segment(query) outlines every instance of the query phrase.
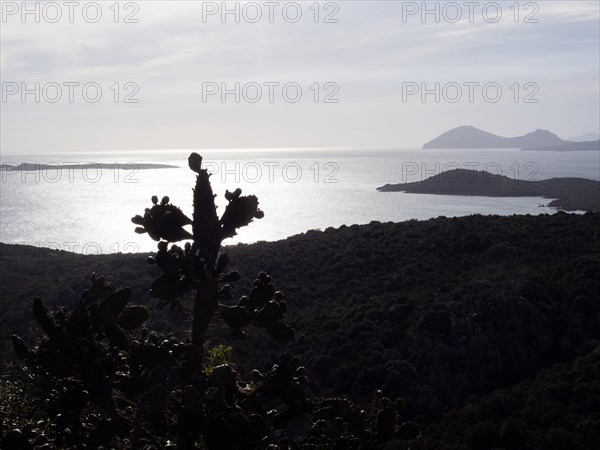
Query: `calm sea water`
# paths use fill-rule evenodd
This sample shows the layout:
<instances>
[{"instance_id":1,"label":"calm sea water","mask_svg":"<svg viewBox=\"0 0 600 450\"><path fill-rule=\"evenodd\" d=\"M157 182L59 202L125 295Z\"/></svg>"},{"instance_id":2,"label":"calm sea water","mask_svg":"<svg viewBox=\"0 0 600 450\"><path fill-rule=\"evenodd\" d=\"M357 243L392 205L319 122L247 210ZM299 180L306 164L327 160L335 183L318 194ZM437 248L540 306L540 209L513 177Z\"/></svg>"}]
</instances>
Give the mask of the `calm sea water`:
<instances>
[{"instance_id":1,"label":"calm sea water","mask_svg":"<svg viewBox=\"0 0 600 450\"><path fill-rule=\"evenodd\" d=\"M515 178L536 180L554 177L574 176L600 180L600 155L596 152L527 152L516 150L414 150L261 150L249 151L223 150L202 151L205 162L214 174L211 178L221 212L225 206L224 191L241 187L244 193L257 195L266 218L254 222L228 243L279 240L308 230L379 221L394 221L474 214L537 214L554 212L539 204L547 204L549 200L535 197L504 198L447 196L376 192L376 187L389 183L417 181L455 167L483 169ZM79 154L44 156L2 156L2 163L88 163L87 170L52 169L38 172L2 173L0 203L0 242L20 243L90 254L155 250L156 244L146 235L136 235L130 218L151 205L150 197L167 195L191 217L193 174L187 167L188 151L138 151L125 153ZM127 170L99 169L92 163L130 163L171 163L180 167L169 169Z\"/></svg>"}]
</instances>

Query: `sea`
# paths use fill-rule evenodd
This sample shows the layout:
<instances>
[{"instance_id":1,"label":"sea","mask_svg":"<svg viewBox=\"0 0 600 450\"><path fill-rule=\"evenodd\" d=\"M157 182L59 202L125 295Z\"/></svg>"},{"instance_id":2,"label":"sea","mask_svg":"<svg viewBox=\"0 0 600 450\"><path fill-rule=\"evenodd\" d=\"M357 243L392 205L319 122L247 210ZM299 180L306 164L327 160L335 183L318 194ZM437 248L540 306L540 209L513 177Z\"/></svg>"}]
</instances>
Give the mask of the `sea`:
<instances>
[{"instance_id":1,"label":"sea","mask_svg":"<svg viewBox=\"0 0 600 450\"><path fill-rule=\"evenodd\" d=\"M414 182L457 168L475 169L523 180L538 180L555 177L579 177L600 180L600 152L554 152L501 149L428 150L421 149L211 149L196 151L203 155L204 165L212 173L211 180L219 213L223 212L226 202L223 192L241 187L243 194L257 195L265 217L240 230L238 236L227 240L223 244L249 243L284 239L292 235L344 225L366 224L372 221L391 222L472 215L553 214L555 210L546 206L550 200L538 197L498 198L491 197L408 194L400 192L378 192L376 188L387 183ZM84 254L110 254L155 251L157 244L146 235L136 235L131 218L151 205L151 195L167 196L191 218L192 212L192 189L196 175L187 167L187 157L192 150L138 150L132 151L93 153L71 153L67 155L1 155L0 163L15 165L22 163L49 164L51 168L35 171L2 171L0 187L0 242L64 250ZM177 167L143 169L138 165L147 163L172 165ZM66 164L81 164L82 168L75 169L59 168Z\"/></svg>"}]
</instances>

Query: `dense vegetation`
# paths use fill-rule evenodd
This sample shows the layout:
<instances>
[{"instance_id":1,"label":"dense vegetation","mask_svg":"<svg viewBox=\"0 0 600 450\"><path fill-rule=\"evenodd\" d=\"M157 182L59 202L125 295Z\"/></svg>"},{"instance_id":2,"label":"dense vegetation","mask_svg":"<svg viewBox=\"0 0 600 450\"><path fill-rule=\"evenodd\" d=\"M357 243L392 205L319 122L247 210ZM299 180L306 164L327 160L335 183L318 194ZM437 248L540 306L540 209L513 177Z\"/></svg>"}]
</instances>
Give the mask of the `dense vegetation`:
<instances>
[{"instance_id":1,"label":"dense vegetation","mask_svg":"<svg viewBox=\"0 0 600 450\"><path fill-rule=\"evenodd\" d=\"M499 197L516 197L527 196L553 199L547 206L570 211L589 211L600 212L600 181L578 178L557 178L535 181L527 181L514 179L504 176L483 171L464 169L455 169L438 174L421 181L415 182L395 184L387 184L376 189L385 193L399 191L410 193L456 195L486 196Z\"/></svg>"},{"instance_id":2,"label":"dense vegetation","mask_svg":"<svg viewBox=\"0 0 600 450\"><path fill-rule=\"evenodd\" d=\"M410 442L411 448L547 448L592 449L599 440L600 408L600 216L592 213L581 215L558 213L553 215L500 217L482 216L353 226L309 232L277 242L235 246L228 249L232 265L243 275L232 291L237 297L252 287L257 266L263 268L286 294L289 321L297 335L287 348L290 353L300 356L306 365L312 391L322 396L345 395L371 406L375 390L382 389L385 396L406 398L403 420L413 420L424 427L420 437ZM41 294L53 304L78 303L77 294L90 283L81 273L101 272L118 285L129 285L134 293L132 302L154 306L156 302L146 294L150 281L159 273L155 266L140 266L146 255L86 256L1 244L1 325L6 338L14 331L27 338L28 330L37 333L31 322L31 298ZM255 367L265 371L273 364L264 361L267 354L280 354L281 346L259 333L249 332L247 340L234 344L231 357L244 377ZM189 327L189 314L167 310L152 312L149 328L182 333ZM221 321L215 321L209 331L211 347L231 342L231 330ZM9 342L4 339L4 357L9 359Z\"/></svg>"}]
</instances>

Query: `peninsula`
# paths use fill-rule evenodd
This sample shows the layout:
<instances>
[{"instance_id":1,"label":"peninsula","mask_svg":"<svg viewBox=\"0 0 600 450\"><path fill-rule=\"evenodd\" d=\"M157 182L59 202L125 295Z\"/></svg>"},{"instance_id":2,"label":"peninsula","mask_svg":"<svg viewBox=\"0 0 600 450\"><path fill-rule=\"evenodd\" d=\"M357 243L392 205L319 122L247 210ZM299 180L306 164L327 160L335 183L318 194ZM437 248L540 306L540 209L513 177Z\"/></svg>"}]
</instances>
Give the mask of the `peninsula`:
<instances>
[{"instance_id":1,"label":"peninsula","mask_svg":"<svg viewBox=\"0 0 600 450\"><path fill-rule=\"evenodd\" d=\"M518 180L484 171L478 171L466 169L455 169L438 174L418 182L390 184L378 187L377 190L383 192L397 192L446 195L456 195L502 197L522 197L526 196L552 199L547 206L570 211L580 210L600 212L600 181L596 181L582 178L554 178L537 181L528 181Z\"/></svg>"}]
</instances>

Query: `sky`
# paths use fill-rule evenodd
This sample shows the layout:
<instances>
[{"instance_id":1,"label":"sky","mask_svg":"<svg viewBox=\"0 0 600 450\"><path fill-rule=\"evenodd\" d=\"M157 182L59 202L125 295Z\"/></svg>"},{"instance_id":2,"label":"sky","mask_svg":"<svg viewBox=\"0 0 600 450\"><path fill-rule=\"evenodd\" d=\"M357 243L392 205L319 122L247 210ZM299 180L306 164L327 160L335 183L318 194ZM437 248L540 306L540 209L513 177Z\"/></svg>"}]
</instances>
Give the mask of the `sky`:
<instances>
[{"instance_id":1,"label":"sky","mask_svg":"<svg viewBox=\"0 0 600 450\"><path fill-rule=\"evenodd\" d=\"M232 148L334 148L345 149L416 148L453 127L471 125L502 136L516 136L541 128L567 138L600 130L600 3L595 1L481 2L413 2L389 1L287 2L233 2L167 1L105 2L2 2L0 38L2 96L0 106L0 152L7 155L140 150Z\"/></svg>"}]
</instances>

